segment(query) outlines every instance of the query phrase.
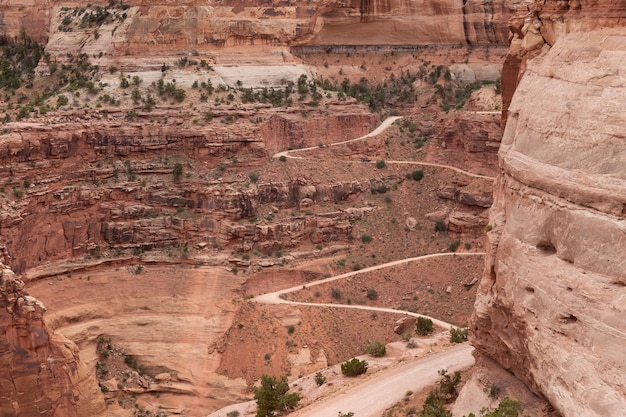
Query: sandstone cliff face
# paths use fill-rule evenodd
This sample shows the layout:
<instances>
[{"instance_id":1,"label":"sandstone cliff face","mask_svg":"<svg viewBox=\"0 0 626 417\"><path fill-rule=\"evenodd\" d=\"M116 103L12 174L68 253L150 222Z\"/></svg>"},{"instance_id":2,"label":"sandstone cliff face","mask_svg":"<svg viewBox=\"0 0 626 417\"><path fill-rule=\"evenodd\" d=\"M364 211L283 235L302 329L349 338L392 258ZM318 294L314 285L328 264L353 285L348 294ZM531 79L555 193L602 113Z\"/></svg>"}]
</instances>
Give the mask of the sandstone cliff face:
<instances>
[{"instance_id":1,"label":"sandstone cliff face","mask_svg":"<svg viewBox=\"0 0 626 417\"><path fill-rule=\"evenodd\" d=\"M9 2L0 7L0 33L15 37L24 28L29 36L41 41L50 39L50 45L61 50L73 44L82 46L86 52L104 52L109 55L159 55L166 51L186 52L206 52L224 47L263 46L287 46L295 44L371 45L390 44L473 44L482 45L505 44L508 38L507 21L519 0L479 1L430 0L356 1L319 0L299 3L280 1L271 3L255 1L229 1L220 2L128 2L129 8L114 2L92 2L88 10L103 6L113 17L96 21L97 25L85 23L72 7L58 1L24 7L23 3Z\"/></svg>"},{"instance_id":2,"label":"sandstone cliff face","mask_svg":"<svg viewBox=\"0 0 626 417\"><path fill-rule=\"evenodd\" d=\"M592 0L544 1L525 0L517 7L519 11L509 20L509 27L511 34L510 50L505 60L502 71L503 101L502 121L506 124L508 108L517 85L525 70L527 61L541 53L543 47L553 46L559 37L572 32L584 32L603 27L623 27L623 18L626 13L626 4L622 2L613 2Z\"/></svg>"},{"instance_id":3,"label":"sandstone cliff face","mask_svg":"<svg viewBox=\"0 0 626 417\"><path fill-rule=\"evenodd\" d=\"M496 184L490 222L494 228L489 234L490 248L471 323L471 340L479 355L487 355L521 379L534 392L543 395L563 416L622 416L626 407L625 377L623 371L626 364L626 257L626 140L626 118L622 107L626 101L626 41L623 24L609 17L624 13L623 4L571 2L548 2L543 10L533 9L525 22L538 29L535 58L526 60L524 73L514 94L500 151L500 175ZM556 9L568 6L571 10L551 21ZM457 407L458 416L468 412Z\"/></svg>"},{"instance_id":4,"label":"sandstone cliff face","mask_svg":"<svg viewBox=\"0 0 626 417\"><path fill-rule=\"evenodd\" d=\"M0 377L0 416L43 416L66 417L97 416L104 415L104 402L95 378L95 374L80 361L76 345L67 339L51 332L43 321L44 306L36 299L28 295L24 290L24 283L8 268L0 262L0 356L0 367L3 371Z\"/></svg>"},{"instance_id":5,"label":"sandstone cliff face","mask_svg":"<svg viewBox=\"0 0 626 417\"><path fill-rule=\"evenodd\" d=\"M68 257L90 254L98 256L109 246L144 249L191 245L202 242L221 248L232 242L267 252L283 247L294 247L309 240L314 243L345 239L351 230L349 213L337 212L321 217L295 217L280 223L238 225L239 220L269 214L260 212L261 206L270 204L282 208L297 207L322 201L342 201L371 187L370 180L313 185L305 180L261 182L250 188L243 186L247 179L231 183L217 179L172 186L173 160L189 161L185 169L193 169L193 164L209 164L216 166L235 157L247 164L269 156L260 132L268 132L268 147L278 150L288 143L294 146L311 146L329 141L336 137L364 134L374 126L376 116L359 113L324 118L327 129L315 129L317 117L303 124L284 122L282 116L274 115L266 127L242 122L235 125L214 124L203 128L187 129L174 126L159 126L106 122L95 126L82 123L59 124L55 129L40 123L13 123L11 133L4 135L0 144L0 171L11 183L14 189L23 188L24 197L1 203L0 236L12 255L11 267L22 272L35 265ZM149 175L149 182L133 179L134 174ZM119 158L127 158L124 164L115 160ZM32 184L23 187L24 180Z\"/></svg>"}]
</instances>

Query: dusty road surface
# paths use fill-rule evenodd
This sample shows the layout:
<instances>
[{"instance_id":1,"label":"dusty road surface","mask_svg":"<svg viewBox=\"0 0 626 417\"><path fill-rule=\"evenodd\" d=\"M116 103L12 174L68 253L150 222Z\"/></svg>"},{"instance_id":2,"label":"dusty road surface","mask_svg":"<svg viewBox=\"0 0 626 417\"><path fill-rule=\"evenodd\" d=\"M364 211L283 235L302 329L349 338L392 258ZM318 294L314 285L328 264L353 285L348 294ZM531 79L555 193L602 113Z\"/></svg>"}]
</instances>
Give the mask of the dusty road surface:
<instances>
[{"instance_id":1,"label":"dusty road surface","mask_svg":"<svg viewBox=\"0 0 626 417\"><path fill-rule=\"evenodd\" d=\"M363 383L353 386L331 398L313 404L289 414L290 417L337 417L339 412L347 413L352 411L355 417L380 417L385 410L402 399L408 390L416 391L432 385L441 378L438 374L439 369L447 369L449 373L474 365L474 359L472 355L473 347L466 343L451 348L444 352L425 357L419 360L375 374L370 377L366 376Z\"/></svg>"}]
</instances>

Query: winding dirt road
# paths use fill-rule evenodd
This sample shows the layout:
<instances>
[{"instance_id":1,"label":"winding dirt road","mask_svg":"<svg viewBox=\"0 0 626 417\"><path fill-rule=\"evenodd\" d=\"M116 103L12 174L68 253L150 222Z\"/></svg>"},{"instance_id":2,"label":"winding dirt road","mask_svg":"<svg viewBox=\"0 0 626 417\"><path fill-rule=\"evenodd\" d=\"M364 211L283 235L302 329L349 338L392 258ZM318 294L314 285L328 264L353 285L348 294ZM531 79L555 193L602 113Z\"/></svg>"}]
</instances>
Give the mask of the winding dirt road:
<instances>
[{"instance_id":1,"label":"winding dirt road","mask_svg":"<svg viewBox=\"0 0 626 417\"><path fill-rule=\"evenodd\" d=\"M465 343L408 363L378 372L374 375L365 377L359 383L352 385L330 398L326 398L288 414L293 417L335 417L340 413L354 412L356 417L379 417L388 408L402 400L408 390L417 391L433 385L440 377L437 372L441 369L446 369L451 372L474 365L473 348L469 344ZM407 311L386 308L355 305L295 302L282 299L281 295L301 290L302 285L252 297L252 301L267 304L284 304L322 307L359 309L430 318L437 325L449 330L453 325L438 319ZM393 266L431 258L462 256L484 256L484 253L439 253L394 261L311 282L305 286L310 287Z\"/></svg>"},{"instance_id":2,"label":"winding dirt road","mask_svg":"<svg viewBox=\"0 0 626 417\"><path fill-rule=\"evenodd\" d=\"M423 166L439 167L452 170L454 171L471 177L484 179L494 181L495 177L472 173L453 166L442 164L417 161L384 160L386 164L397 164ZM342 145L353 142L364 140L368 138L376 136L384 131L396 121L403 118L400 116L393 116L386 119L374 130L366 135L357 138L339 142L332 143L324 146L331 147ZM294 153L308 151L318 149L318 145L313 147L309 147L291 150L287 150L276 153L271 157L277 159L283 156L287 158L305 160L315 160L315 158L309 158L293 156ZM375 160L368 163L374 164ZM346 162L357 162L355 161L343 161Z\"/></svg>"},{"instance_id":3,"label":"winding dirt road","mask_svg":"<svg viewBox=\"0 0 626 417\"><path fill-rule=\"evenodd\" d=\"M451 372L473 365L474 361L472 354L474 348L465 343L425 357L369 375L363 376L359 383L350 385L331 397L310 404L289 414L293 417L336 417L339 412L353 412L356 417L379 417L389 407L402 400L408 390L419 390L433 385L440 377L437 372L441 369L446 369ZM290 288L256 296L251 301L266 304L284 304L336 308L360 309L429 318L438 326L449 330L453 325L441 320L412 312L379 307L326 303L309 303L284 300L280 296L303 289L301 284ZM306 288L393 266L431 258L464 256L484 256L486 253L438 253L394 261L362 269L307 283ZM412 161L385 161L386 163L429 166L445 168L468 176L490 180L495 178L469 172L455 167L441 164ZM388 117L374 130L365 136L328 145L337 146L373 137L381 133L401 117ZM312 150L319 147L309 147L300 149L283 151L275 154L273 158L314 159L293 156L294 153ZM228 410L239 409L248 415L254 408L252 402L228 407L210 416L220 416Z\"/></svg>"},{"instance_id":4,"label":"winding dirt road","mask_svg":"<svg viewBox=\"0 0 626 417\"><path fill-rule=\"evenodd\" d=\"M392 313L406 315L410 315L416 317L428 317L437 325L446 329L450 329L452 325L446 322L420 314L414 313L407 311L378 307L329 303L310 303L290 301L282 299L281 295L297 291L302 289L302 285L301 285L257 296L251 299L253 301L266 304L284 304L327 307L337 308L358 309ZM485 256L484 252L478 252L474 253L441 253L403 259L377 265L319 280L307 283L305 287L311 287L365 273L398 265L431 258L446 257Z\"/></svg>"}]
</instances>

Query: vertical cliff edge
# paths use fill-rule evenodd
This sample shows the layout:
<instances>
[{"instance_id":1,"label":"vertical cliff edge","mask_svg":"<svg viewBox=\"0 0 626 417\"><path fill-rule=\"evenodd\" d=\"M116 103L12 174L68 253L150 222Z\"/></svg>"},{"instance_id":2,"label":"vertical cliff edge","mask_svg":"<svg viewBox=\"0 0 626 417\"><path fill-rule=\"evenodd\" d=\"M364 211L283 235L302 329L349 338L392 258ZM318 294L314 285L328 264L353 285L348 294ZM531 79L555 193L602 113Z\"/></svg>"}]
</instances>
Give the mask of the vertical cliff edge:
<instances>
[{"instance_id":1,"label":"vertical cliff edge","mask_svg":"<svg viewBox=\"0 0 626 417\"><path fill-rule=\"evenodd\" d=\"M104 401L97 384L93 370L88 369L78 358L78 349L74 343L50 331L43 321L43 315L45 308L42 303L25 293L23 281L4 265L0 262L0 367L3 371L0 377L0 416L47 416L62 417L97 416L104 415Z\"/></svg>"},{"instance_id":2,"label":"vertical cliff edge","mask_svg":"<svg viewBox=\"0 0 626 417\"><path fill-rule=\"evenodd\" d=\"M495 360L498 366L511 372L534 393L543 397L563 416L612 417L623 416L626 409L626 320L626 147L626 31L626 3L602 1L540 1L519 5L522 12L511 21L513 40L503 75L503 85L511 100L499 157L500 175L495 185L494 202L490 215L489 250L471 324L471 343L477 348L478 365ZM463 391L455 408L455 415L464 415L471 411L478 385L498 382L483 371L480 376L475 375Z\"/></svg>"}]
</instances>

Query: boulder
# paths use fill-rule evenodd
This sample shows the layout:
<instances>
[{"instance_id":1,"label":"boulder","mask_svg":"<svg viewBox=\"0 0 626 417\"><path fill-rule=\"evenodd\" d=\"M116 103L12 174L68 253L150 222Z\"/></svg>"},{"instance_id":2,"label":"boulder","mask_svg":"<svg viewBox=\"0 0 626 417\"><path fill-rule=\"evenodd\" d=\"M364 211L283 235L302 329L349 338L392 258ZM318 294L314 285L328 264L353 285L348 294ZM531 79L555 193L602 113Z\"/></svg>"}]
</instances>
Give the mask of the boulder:
<instances>
[{"instance_id":1,"label":"boulder","mask_svg":"<svg viewBox=\"0 0 626 417\"><path fill-rule=\"evenodd\" d=\"M405 316L395 322L394 329L394 333L401 335L408 331L412 331L414 327L416 322L416 318L412 316Z\"/></svg>"}]
</instances>

